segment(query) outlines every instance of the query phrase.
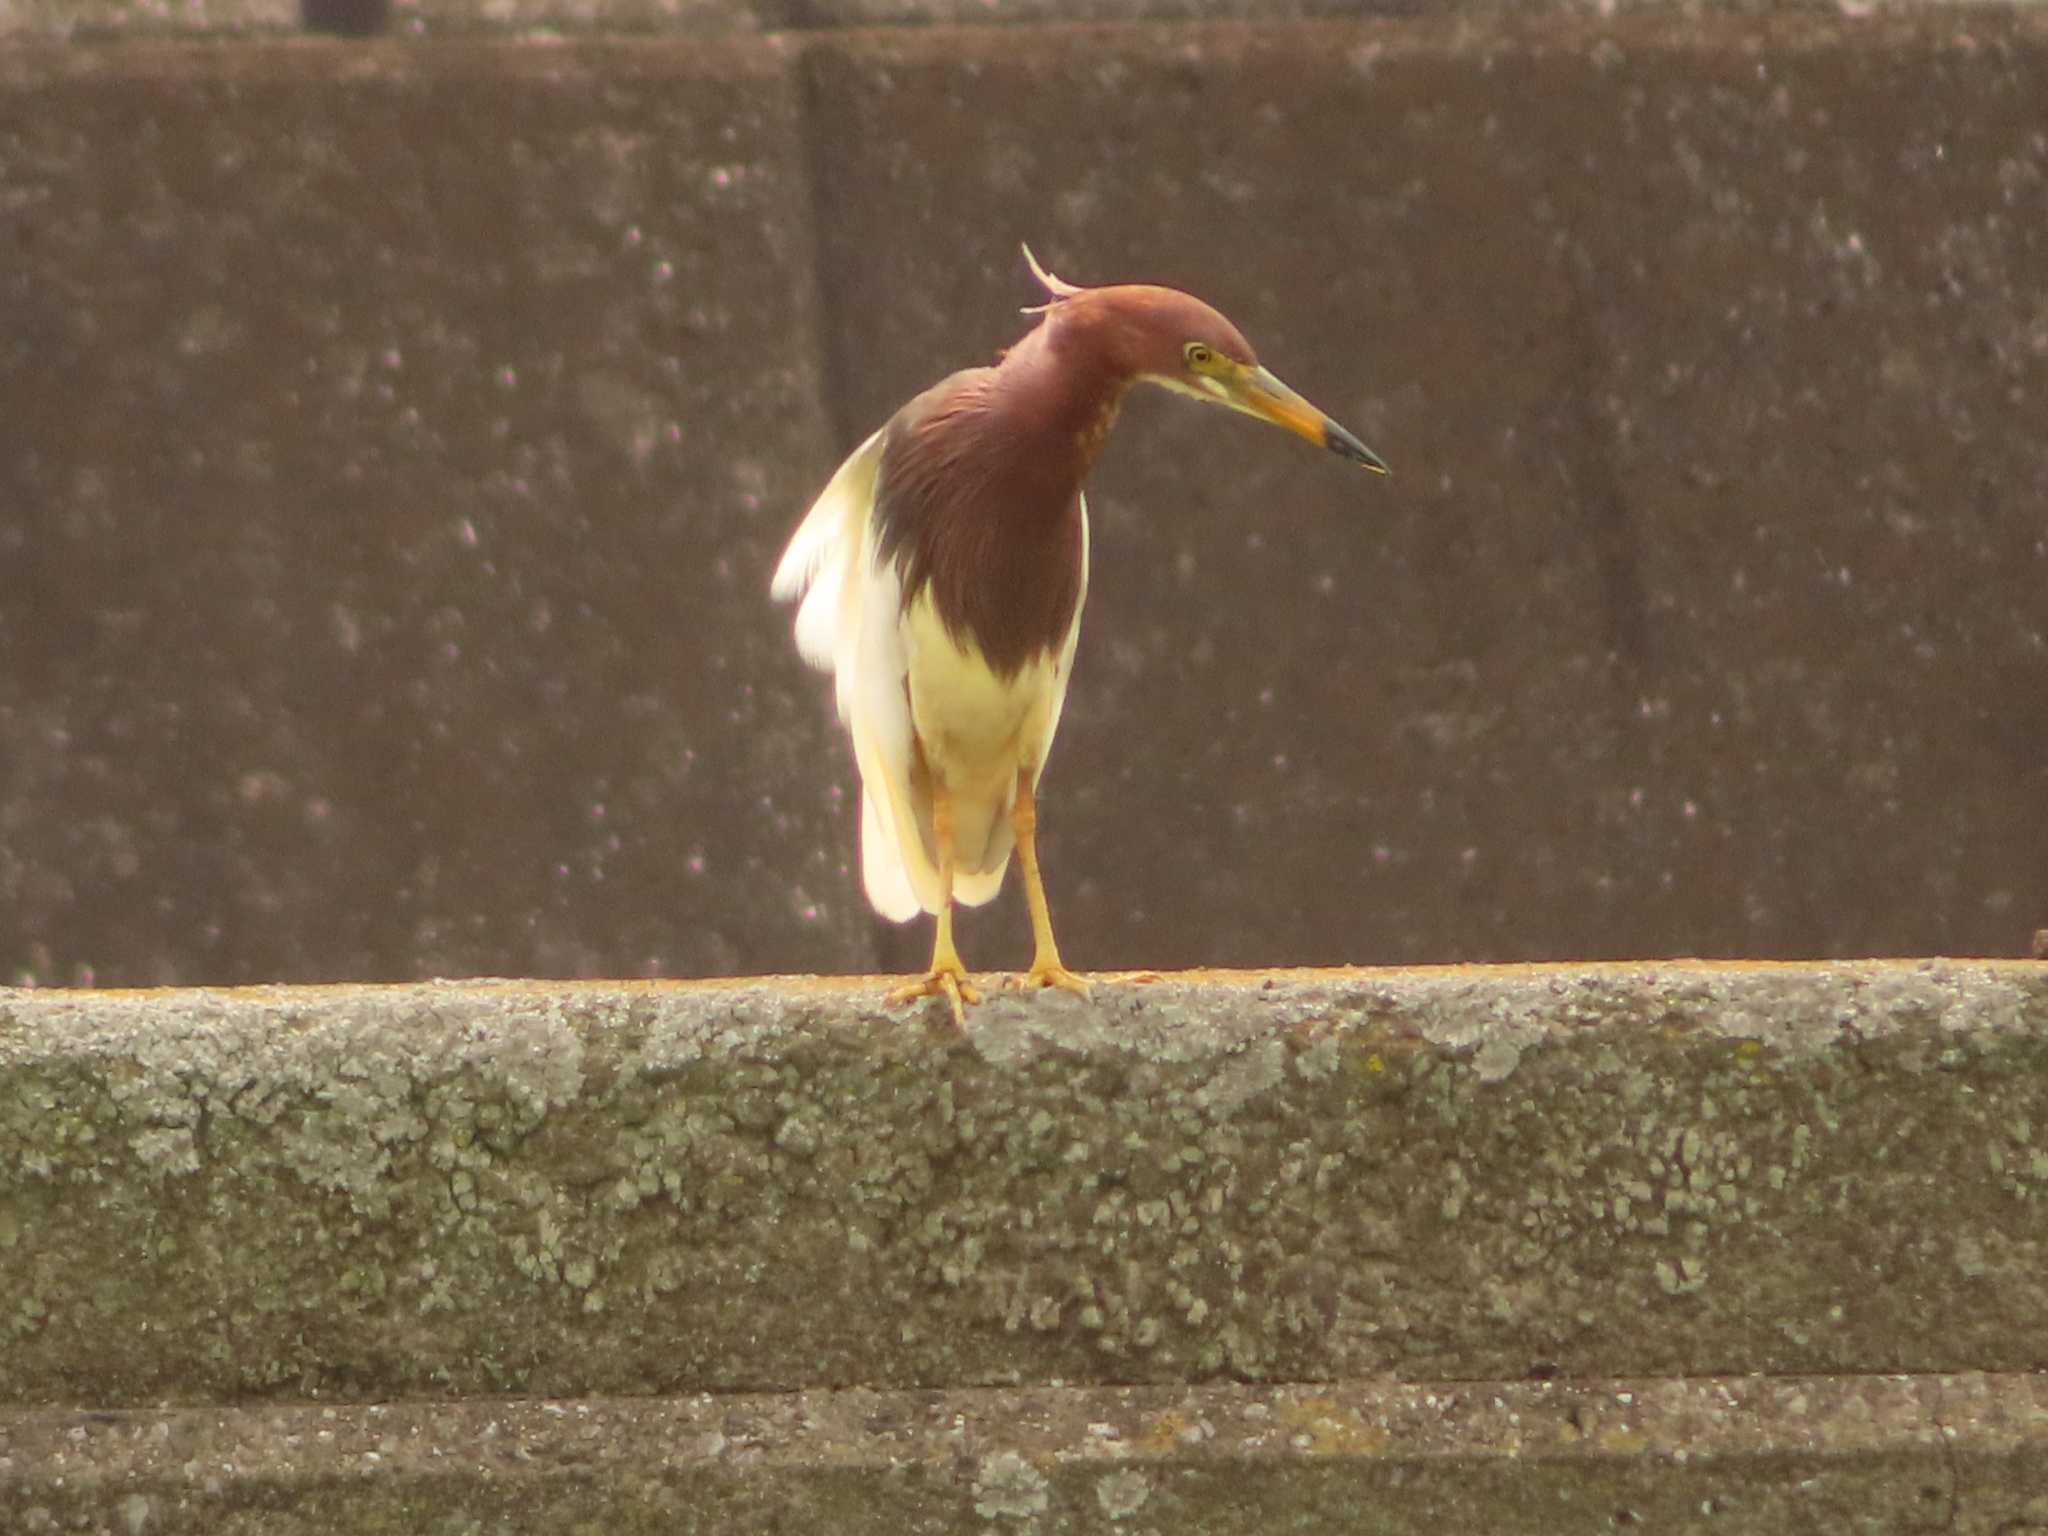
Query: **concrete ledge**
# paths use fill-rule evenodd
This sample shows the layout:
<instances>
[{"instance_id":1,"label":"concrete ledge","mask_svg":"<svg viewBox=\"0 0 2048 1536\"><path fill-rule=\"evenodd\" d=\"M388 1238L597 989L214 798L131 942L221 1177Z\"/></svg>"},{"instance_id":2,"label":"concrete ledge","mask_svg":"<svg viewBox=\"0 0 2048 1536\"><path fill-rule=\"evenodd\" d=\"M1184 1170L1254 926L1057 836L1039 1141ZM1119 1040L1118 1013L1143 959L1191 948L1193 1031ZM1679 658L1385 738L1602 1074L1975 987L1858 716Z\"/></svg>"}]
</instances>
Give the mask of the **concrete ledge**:
<instances>
[{"instance_id":1,"label":"concrete ledge","mask_svg":"<svg viewBox=\"0 0 2048 1536\"><path fill-rule=\"evenodd\" d=\"M877 981L0 993L0 1401L104 1405L273 1396L345 1400L496 1391L559 1396L1073 1382L2000 1371L2039 1369L2048 1332L2048 966L1935 961L1217 974L1099 985L1095 999L998 997L956 1038L932 1009L884 1011Z\"/></svg>"},{"instance_id":2,"label":"concrete ledge","mask_svg":"<svg viewBox=\"0 0 2048 1536\"><path fill-rule=\"evenodd\" d=\"M151 1533L536 1531L633 1533L798 1530L843 1533L1027 1531L1406 1533L1639 1530L1769 1536L1798 1531L2014 1533L2048 1524L2048 1389L2038 1377L1971 1377L1528 1383L822 1393L657 1400L525 1401L79 1413L0 1413L0 1517L12 1533L89 1529Z\"/></svg>"}]
</instances>

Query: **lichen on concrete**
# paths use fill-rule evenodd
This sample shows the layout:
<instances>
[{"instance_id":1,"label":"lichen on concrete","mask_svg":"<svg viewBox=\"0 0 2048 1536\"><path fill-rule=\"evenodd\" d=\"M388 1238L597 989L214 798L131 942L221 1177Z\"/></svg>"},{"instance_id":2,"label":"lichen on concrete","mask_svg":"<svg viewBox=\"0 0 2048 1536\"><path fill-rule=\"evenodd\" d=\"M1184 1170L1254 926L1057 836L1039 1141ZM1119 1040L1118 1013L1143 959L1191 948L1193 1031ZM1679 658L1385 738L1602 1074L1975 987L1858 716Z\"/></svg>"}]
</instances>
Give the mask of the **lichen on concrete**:
<instances>
[{"instance_id":1,"label":"lichen on concrete","mask_svg":"<svg viewBox=\"0 0 2048 1536\"><path fill-rule=\"evenodd\" d=\"M2048 975L2040 965L1930 962L1798 967L1698 966L1308 973L1102 984L1093 1000L1005 998L975 1011L963 1039L922 1010L883 1010L873 983L420 986L0 997L0 1270L5 1390L17 1398L461 1391L632 1392L815 1384L1515 1375L1525 1371L1903 1370L2024 1365L2044 1316L2041 1132L2048 1123Z\"/></svg>"}]
</instances>

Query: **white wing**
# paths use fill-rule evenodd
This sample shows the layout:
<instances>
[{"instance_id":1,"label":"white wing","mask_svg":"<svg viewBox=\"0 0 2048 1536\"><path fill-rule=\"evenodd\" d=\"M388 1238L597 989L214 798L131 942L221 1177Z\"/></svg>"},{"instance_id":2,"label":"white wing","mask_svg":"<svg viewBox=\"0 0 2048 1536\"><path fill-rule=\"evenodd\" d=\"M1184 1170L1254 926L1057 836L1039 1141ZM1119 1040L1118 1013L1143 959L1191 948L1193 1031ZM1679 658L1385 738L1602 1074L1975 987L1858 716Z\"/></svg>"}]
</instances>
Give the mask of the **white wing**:
<instances>
[{"instance_id":1,"label":"white wing","mask_svg":"<svg viewBox=\"0 0 2048 1536\"><path fill-rule=\"evenodd\" d=\"M798 527L780 561L771 584L771 596L779 602L802 598L795 631L800 652L806 661L822 670L837 670L837 643L844 630L843 611L852 561L858 554L869 515L880 456L882 433L877 431L843 462ZM845 695L840 693L840 714L846 718Z\"/></svg>"},{"instance_id":2,"label":"white wing","mask_svg":"<svg viewBox=\"0 0 2048 1536\"><path fill-rule=\"evenodd\" d=\"M782 602L802 597L794 627L799 651L807 662L834 675L837 709L852 738L863 787L862 830L863 882L871 903L884 917L900 922L939 905L939 879L918 833L910 780L912 726L906 682L907 660L902 638L900 585L893 567L875 560L872 516L883 434L878 430L842 464L794 534L771 583L771 595Z\"/></svg>"}]
</instances>

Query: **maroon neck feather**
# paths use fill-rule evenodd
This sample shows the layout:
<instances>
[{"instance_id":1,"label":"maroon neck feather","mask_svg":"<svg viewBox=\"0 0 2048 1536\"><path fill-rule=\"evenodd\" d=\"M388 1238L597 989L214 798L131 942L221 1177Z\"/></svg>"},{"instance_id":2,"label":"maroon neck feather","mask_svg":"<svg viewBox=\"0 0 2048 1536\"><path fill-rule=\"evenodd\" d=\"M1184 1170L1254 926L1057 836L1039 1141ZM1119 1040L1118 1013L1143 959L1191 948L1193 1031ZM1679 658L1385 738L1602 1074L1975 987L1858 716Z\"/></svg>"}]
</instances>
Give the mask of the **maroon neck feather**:
<instances>
[{"instance_id":1,"label":"maroon neck feather","mask_svg":"<svg viewBox=\"0 0 2048 1536\"><path fill-rule=\"evenodd\" d=\"M1011 349L998 367L958 373L906 405L887 428L876 505L880 557L896 563L906 607L927 592L954 639L974 644L998 675L1012 676L1040 655L1059 652L1077 610L1082 590L1081 484L1102 446L1130 378L1097 348L1050 348L1050 325L1042 324Z\"/></svg>"},{"instance_id":2,"label":"maroon neck feather","mask_svg":"<svg viewBox=\"0 0 2048 1536\"><path fill-rule=\"evenodd\" d=\"M973 642L997 673L1007 676L1063 645L1083 593L1081 486L1104 446L1128 387L1144 375L1177 373L1186 340L1210 337L1231 354L1251 361L1252 351L1226 319L1186 294L1161 287L1092 288L1055 302L997 366L957 373L906 405L887 427L876 504L880 556L896 565L906 607L928 591L943 622L956 639Z\"/></svg>"}]
</instances>

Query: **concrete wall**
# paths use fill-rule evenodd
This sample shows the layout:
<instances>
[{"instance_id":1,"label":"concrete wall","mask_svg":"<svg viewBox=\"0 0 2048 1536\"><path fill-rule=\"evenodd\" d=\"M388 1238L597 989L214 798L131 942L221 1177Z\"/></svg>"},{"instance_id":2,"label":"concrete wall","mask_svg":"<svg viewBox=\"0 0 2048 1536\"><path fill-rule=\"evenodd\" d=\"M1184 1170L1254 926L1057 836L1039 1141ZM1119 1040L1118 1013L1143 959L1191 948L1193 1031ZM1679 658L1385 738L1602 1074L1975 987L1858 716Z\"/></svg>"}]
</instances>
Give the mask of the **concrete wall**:
<instances>
[{"instance_id":1,"label":"concrete wall","mask_svg":"<svg viewBox=\"0 0 2048 1536\"><path fill-rule=\"evenodd\" d=\"M1049 883L1070 960L1090 966L1687 954L2019 953L2048 915L2048 218L2048 12L2007 10L1411 17L1292 23L762 32L843 12L662 11L687 37L595 34L573 12L394 7L379 41L292 41L289 12L12 5L0 17L0 977L52 984L851 970L916 963L925 938L872 920L857 889L851 762L764 589L779 545L840 453L913 390L1017 333L1023 238L1074 279L1180 282L1225 307L1277 368L1387 454L1398 475L1372 484L1293 442L1154 399L1134 404L1095 484L1095 592L1045 811ZM1013 896L964 932L971 963L1014 966L1029 952ZM570 28L553 42L477 35L522 19Z\"/></svg>"},{"instance_id":2,"label":"concrete wall","mask_svg":"<svg viewBox=\"0 0 2048 1536\"><path fill-rule=\"evenodd\" d=\"M1697 966L1220 974L985 1004L956 1036L941 1004L886 1010L879 981L0 993L0 1530L140 1532L1250 1531L1355 1532L2022 1532L2048 1507L2048 1287L2048 965L1926 962L1829 966Z\"/></svg>"}]
</instances>

